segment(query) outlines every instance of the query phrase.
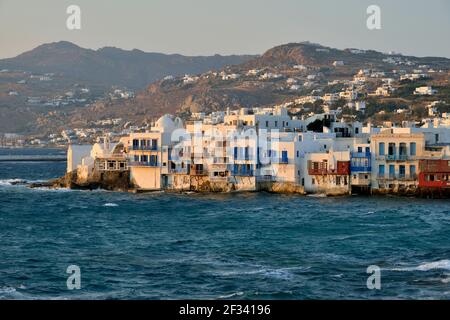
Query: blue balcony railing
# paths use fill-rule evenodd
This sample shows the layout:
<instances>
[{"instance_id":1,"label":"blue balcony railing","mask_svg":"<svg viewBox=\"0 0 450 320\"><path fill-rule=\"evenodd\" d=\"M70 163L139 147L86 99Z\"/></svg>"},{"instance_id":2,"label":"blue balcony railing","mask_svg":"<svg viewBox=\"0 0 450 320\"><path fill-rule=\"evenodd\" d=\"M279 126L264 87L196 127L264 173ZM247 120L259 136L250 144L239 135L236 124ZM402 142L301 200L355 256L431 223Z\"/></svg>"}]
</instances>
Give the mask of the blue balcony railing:
<instances>
[{"instance_id":1,"label":"blue balcony railing","mask_svg":"<svg viewBox=\"0 0 450 320\"><path fill-rule=\"evenodd\" d=\"M409 159L409 156L405 154L400 154L402 155L386 155L382 156L381 154L378 158L383 159L387 161L405 161Z\"/></svg>"},{"instance_id":2,"label":"blue balcony railing","mask_svg":"<svg viewBox=\"0 0 450 320\"><path fill-rule=\"evenodd\" d=\"M156 146L142 146L132 145L131 150L136 151L158 151L158 147Z\"/></svg>"},{"instance_id":3,"label":"blue balcony railing","mask_svg":"<svg viewBox=\"0 0 450 320\"><path fill-rule=\"evenodd\" d=\"M371 172L371 154L370 150L365 152L351 152L351 156L350 169L351 172ZM353 159L357 159L358 160L353 160Z\"/></svg>"},{"instance_id":4,"label":"blue balcony railing","mask_svg":"<svg viewBox=\"0 0 450 320\"><path fill-rule=\"evenodd\" d=\"M369 151L367 152L351 152L351 157L354 158L370 158L371 156L371 152Z\"/></svg>"},{"instance_id":5,"label":"blue balcony railing","mask_svg":"<svg viewBox=\"0 0 450 320\"><path fill-rule=\"evenodd\" d=\"M350 168L351 172L371 172L372 168L371 166L351 166Z\"/></svg>"}]
</instances>

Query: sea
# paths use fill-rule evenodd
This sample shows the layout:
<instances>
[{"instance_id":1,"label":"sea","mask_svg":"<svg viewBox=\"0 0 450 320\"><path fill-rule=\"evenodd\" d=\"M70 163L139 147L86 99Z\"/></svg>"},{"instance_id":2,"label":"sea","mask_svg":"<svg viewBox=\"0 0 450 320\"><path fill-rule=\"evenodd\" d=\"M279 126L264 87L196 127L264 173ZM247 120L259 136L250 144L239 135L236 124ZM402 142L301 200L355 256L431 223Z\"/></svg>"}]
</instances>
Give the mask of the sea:
<instances>
[{"instance_id":1,"label":"sea","mask_svg":"<svg viewBox=\"0 0 450 320\"><path fill-rule=\"evenodd\" d=\"M43 188L29 189L26 183L46 180L64 175L66 164L62 162L0 162L0 299L286 299L450 299L450 202L446 200L410 198L389 196L381 197L352 196L331 198L267 193L181 194L160 192L140 194L102 191L54 190ZM15 154L55 155L66 151L51 149L0 149L0 155Z\"/></svg>"}]
</instances>

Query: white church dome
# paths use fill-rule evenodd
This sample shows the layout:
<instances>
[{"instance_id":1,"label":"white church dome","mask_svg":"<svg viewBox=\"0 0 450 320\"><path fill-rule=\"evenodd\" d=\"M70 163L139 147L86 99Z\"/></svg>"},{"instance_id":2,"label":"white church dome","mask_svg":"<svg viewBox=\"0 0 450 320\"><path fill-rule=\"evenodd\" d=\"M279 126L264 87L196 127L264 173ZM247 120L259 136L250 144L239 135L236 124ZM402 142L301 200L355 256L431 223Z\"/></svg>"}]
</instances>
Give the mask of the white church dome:
<instances>
[{"instance_id":1,"label":"white church dome","mask_svg":"<svg viewBox=\"0 0 450 320\"><path fill-rule=\"evenodd\" d=\"M174 122L169 115L166 114L160 118L159 118L155 124L155 129L160 130L158 131L164 132L173 131L175 128L175 124Z\"/></svg>"}]
</instances>

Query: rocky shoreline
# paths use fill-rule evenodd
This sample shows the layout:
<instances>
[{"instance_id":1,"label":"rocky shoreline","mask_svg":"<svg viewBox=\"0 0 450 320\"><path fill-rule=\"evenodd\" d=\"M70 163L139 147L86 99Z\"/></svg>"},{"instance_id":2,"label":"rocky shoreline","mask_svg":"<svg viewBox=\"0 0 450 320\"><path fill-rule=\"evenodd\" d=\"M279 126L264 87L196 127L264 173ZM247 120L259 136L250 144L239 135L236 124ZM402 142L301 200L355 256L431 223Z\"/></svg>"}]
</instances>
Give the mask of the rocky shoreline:
<instances>
[{"instance_id":1,"label":"rocky shoreline","mask_svg":"<svg viewBox=\"0 0 450 320\"><path fill-rule=\"evenodd\" d=\"M450 198L450 190L446 189L439 190L421 189L417 189L412 193L410 189L408 192L367 191L363 192L351 192L344 194L307 194L302 187L289 183L273 182L275 183L266 183L258 184L258 188L254 190L240 190L228 185L225 187L220 187L209 185L193 186L180 189L168 189L163 191L175 193L184 193L188 192L203 193L225 193L248 192L265 192L281 194L293 194L315 196L334 197L355 195L376 196L389 196L412 197L436 199L446 199ZM25 181L16 181L11 184L23 184L31 188L67 189L80 190L92 190L101 189L111 191L140 193L160 191L162 190L142 190L134 187L130 181L128 172L110 172L100 173L95 175L87 181L80 180L75 171L58 178L49 180L50 181L28 183Z\"/></svg>"}]
</instances>

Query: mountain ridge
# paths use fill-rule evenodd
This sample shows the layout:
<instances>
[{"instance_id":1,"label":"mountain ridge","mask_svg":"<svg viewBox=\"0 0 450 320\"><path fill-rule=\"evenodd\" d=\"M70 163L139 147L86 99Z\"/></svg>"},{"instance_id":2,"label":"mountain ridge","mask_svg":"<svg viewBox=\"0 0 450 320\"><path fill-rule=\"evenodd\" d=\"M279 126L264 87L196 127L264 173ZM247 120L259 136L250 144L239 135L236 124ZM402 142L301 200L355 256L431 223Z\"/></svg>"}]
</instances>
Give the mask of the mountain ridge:
<instances>
[{"instance_id":1,"label":"mountain ridge","mask_svg":"<svg viewBox=\"0 0 450 320\"><path fill-rule=\"evenodd\" d=\"M0 60L0 69L9 69L24 70L39 73L61 73L67 77L77 81L100 84L107 86L119 85L128 87L132 89L140 89L155 81L169 75L177 76L187 73L199 73L213 69L220 69L226 65L239 64L254 57L250 55L236 55L224 56L220 55L206 56L185 56L178 54L167 54L143 51L138 49L126 50L114 47L103 47L96 50L83 48L69 41L59 41L44 44L23 53L15 57Z\"/></svg>"},{"instance_id":2,"label":"mountain ridge","mask_svg":"<svg viewBox=\"0 0 450 320\"><path fill-rule=\"evenodd\" d=\"M290 43L274 47L257 56L232 56L244 61L240 63L225 63L220 55L209 57L188 57L176 54L171 55L172 62L177 64L192 60L202 66L202 71L195 71L192 65L179 75L168 78L162 78L170 72L162 72L159 60L167 61L167 54L147 53L137 49L128 50L112 47L105 47L95 50L81 48L69 41L38 46L33 53L26 52L19 56L27 58L31 55L41 65L47 66L60 65L68 58L64 54L71 53L71 60L81 64L85 63L96 64L100 56L104 58L100 63L100 72L113 69L110 73L106 72L106 76L113 82L119 77L123 86L131 87L129 83L139 81L142 85L133 99L101 99L84 107L62 108L38 108L24 105L16 109L1 108L8 102L21 97L2 95L0 82L0 127L8 128L6 132L28 131L35 132L47 130L59 130L70 127L87 128L98 120L120 118L136 124L148 123L162 114L171 113L186 117L193 112L223 111L227 108L236 109L242 107L260 107L289 102L306 95L317 89L324 94L340 90L328 84L334 81L352 80L359 70L375 70L386 73L386 76L399 78L399 74L393 74L393 69L401 70L411 74L423 64L438 71L442 68L444 72L439 74L439 78L447 77L450 69L450 59L443 57L422 57L404 56L400 54L388 54L372 50L346 49L342 50L306 42L300 43ZM148 78L146 69L142 67L150 56L154 57L153 70L159 70L159 78L152 80ZM45 50L57 50L60 60L49 60ZM13 126L8 118L16 119L19 114L27 114L21 124ZM381 79L374 79L367 90L373 92L381 83ZM122 75L123 65L131 65L132 72ZM121 63L104 66L105 61L109 61L126 60ZM96 75L98 70L92 66L86 73ZM49 82L46 88L53 88L57 83ZM343 65L334 65L334 61L343 61ZM61 70L69 72L75 72L63 66ZM0 59L0 70L5 67ZM95 77L89 83L96 83ZM185 79L183 74L191 74ZM313 82L312 86L307 86L308 82Z\"/></svg>"}]
</instances>

